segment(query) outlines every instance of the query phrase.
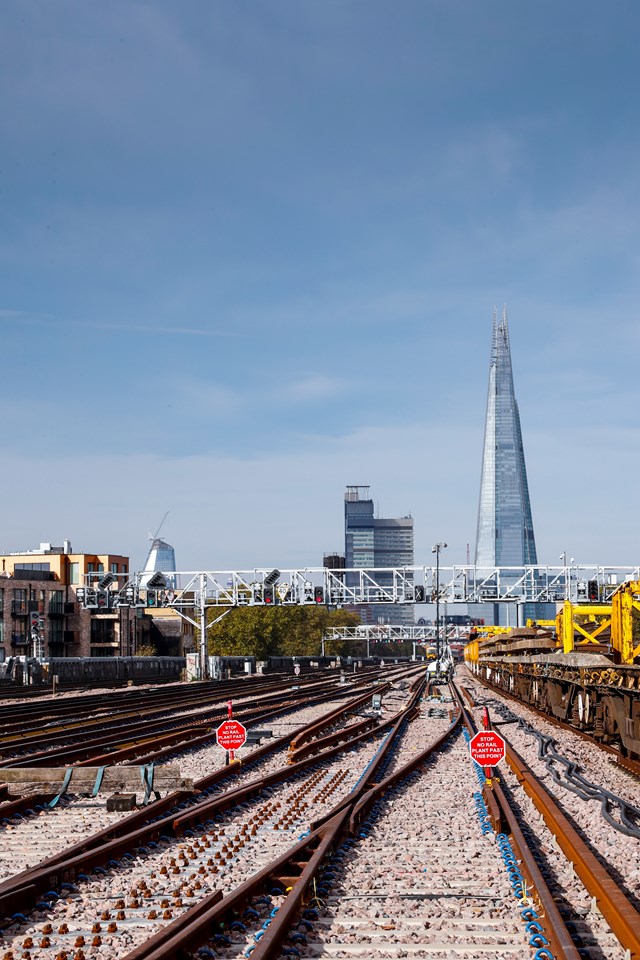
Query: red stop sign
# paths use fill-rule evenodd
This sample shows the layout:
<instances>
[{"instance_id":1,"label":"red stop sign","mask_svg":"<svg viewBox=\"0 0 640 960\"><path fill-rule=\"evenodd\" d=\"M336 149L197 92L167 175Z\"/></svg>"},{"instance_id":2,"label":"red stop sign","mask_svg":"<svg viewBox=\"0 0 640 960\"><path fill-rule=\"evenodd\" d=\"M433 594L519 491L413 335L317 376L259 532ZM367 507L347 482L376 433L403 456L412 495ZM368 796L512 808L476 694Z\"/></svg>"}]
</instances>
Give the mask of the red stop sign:
<instances>
[{"instance_id":1,"label":"red stop sign","mask_svg":"<svg viewBox=\"0 0 640 960\"><path fill-rule=\"evenodd\" d=\"M470 750L472 758L479 764L484 767L491 767L503 760L506 754L506 745L504 739L498 734L493 731L487 730L476 733L470 741Z\"/></svg>"},{"instance_id":2,"label":"red stop sign","mask_svg":"<svg viewBox=\"0 0 640 960\"><path fill-rule=\"evenodd\" d=\"M217 728L216 733L217 743L226 750L236 750L246 742L247 732L243 724L235 720L226 720Z\"/></svg>"}]
</instances>

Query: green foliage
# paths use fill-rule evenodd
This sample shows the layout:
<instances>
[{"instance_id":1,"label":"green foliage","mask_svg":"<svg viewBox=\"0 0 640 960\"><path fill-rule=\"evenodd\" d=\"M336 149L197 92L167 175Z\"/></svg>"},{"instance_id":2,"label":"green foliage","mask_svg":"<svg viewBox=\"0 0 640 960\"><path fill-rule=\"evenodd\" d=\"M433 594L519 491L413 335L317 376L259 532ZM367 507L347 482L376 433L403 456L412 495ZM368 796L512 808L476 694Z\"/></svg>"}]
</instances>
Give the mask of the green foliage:
<instances>
[{"instance_id":1,"label":"green foliage","mask_svg":"<svg viewBox=\"0 0 640 960\"><path fill-rule=\"evenodd\" d=\"M156 647L151 643L137 645L136 656L145 657L151 657L156 656L157 652Z\"/></svg>"},{"instance_id":2,"label":"green foliage","mask_svg":"<svg viewBox=\"0 0 640 960\"><path fill-rule=\"evenodd\" d=\"M242 656L254 656L260 661L272 656L320 656L322 636L329 627L354 626L360 622L356 613L339 610L329 610L324 606L285 606L269 607L256 606L237 608L209 629L208 649L211 655ZM326 643L326 655L345 655L349 653L349 642L334 641Z\"/></svg>"}]
</instances>

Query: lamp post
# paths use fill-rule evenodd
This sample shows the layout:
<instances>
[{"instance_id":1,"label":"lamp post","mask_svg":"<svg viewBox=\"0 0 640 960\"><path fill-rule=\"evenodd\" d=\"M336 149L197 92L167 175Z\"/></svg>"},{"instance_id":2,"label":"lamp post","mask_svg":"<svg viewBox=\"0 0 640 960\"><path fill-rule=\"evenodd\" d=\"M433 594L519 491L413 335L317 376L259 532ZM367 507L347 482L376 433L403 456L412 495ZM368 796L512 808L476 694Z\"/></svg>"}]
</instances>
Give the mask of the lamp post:
<instances>
[{"instance_id":1,"label":"lamp post","mask_svg":"<svg viewBox=\"0 0 640 960\"><path fill-rule=\"evenodd\" d=\"M562 560L564 571L565 600L570 599L571 577L571 567L567 568L567 554L565 550L560 556L561 561ZM574 564L574 558L570 557L570 564Z\"/></svg>"},{"instance_id":2,"label":"lamp post","mask_svg":"<svg viewBox=\"0 0 640 960\"><path fill-rule=\"evenodd\" d=\"M439 563L440 551L448 546L445 542L438 542L432 548L432 553L436 554L436 643L436 674L440 674L440 660L441 652L440 629L440 616L439 577Z\"/></svg>"}]
</instances>

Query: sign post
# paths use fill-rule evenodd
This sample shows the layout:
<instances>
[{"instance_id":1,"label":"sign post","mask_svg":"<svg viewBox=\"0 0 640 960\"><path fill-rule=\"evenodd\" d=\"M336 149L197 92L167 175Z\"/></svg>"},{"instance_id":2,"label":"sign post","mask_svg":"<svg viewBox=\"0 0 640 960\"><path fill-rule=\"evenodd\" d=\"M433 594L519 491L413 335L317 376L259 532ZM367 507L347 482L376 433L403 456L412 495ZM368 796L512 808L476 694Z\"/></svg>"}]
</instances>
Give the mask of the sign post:
<instances>
[{"instance_id":1,"label":"sign post","mask_svg":"<svg viewBox=\"0 0 640 960\"><path fill-rule=\"evenodd\" d=\"M475 734L470 741L469 747L472 759L477 763L484 768L486 778L489 782L491 779L491 768L504 759L506 754L506 744L503 738L493 730L484 730Z\"/></svg>"}]
</instances>

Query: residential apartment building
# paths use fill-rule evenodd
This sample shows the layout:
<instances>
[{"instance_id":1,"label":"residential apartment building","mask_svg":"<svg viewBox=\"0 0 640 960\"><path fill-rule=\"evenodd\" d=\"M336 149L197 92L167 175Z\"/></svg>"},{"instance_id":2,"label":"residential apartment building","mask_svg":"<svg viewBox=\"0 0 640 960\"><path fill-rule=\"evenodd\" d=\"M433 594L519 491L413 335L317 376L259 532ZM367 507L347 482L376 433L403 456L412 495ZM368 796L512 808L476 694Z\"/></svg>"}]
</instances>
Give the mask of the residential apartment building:
<instances>
[{"instance_id":1,"label":"residential apartment building","mask_svg":"<svg viewBox=\"0 0 640 960\"><path fill-rule=\"evenodd\" d=\"M123 555L74 553L68 540L60 548L43 542L37 550L0 555L0 661L12 656L77 657L132 656L142 649L155 649L158 654L179 656L183 653L185 637L194 631L173 611L147 611L140 606L109 606L105 609L86 609L78 601L76 592L78 588L97 584L107 573L116 577L114 584L124 585L129 574L129 558Z\"/></svg>"}]
</instances>

